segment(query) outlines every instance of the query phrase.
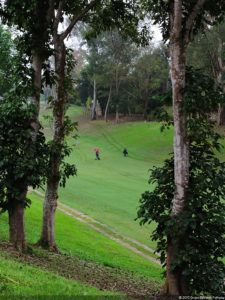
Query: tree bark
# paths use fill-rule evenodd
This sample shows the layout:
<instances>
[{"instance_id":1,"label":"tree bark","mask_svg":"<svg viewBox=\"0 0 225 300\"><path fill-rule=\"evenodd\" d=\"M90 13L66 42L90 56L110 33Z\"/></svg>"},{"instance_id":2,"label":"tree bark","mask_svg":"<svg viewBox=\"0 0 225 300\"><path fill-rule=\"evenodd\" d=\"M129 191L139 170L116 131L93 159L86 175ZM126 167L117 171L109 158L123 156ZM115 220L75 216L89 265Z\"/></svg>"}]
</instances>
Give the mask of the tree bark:
<instances>
[{"instance_id":1,"label":"tree bark","mask_svg":"<svg viewBox=\"0 0 225 300\"><path fill-rule=\"evenodd\" d=\"M182 40L177 42L172 41L170 46L171 60L171 77L173 93L174 128L174 162L175 184L175 192L172 210L172 216L180 213L183 209L189 181L189 147L186 129L186 118L184 113L180 109L180 105L182 105L183 99L180 91L185 85L185 52L186 50L182 44ZM168 240L167 263L167 277L164 292L169 295L187 295L187 284L185 278L178 272L173 272L170 267L176 254L179 252L179 241L176 245L169 237Z\"/></svg>"},{"instance_id":2,"label":"tree bark","mask_svg":"<svg viewBox=\"0 0 225 300\"><path fill-rule=\"evenodd\" d=\"M37 134L40 128L39 118L40 104L40 95L42 86L41 79L41 75L43 59L39 54L34 54L33 57L32 63L32 67L34 71L34 76L33 80L34 92L33 96L31 98L31 102L35 107L36 108L34 113L32 117L32 121L31 125L34 130L32 133L32 141L35 142Z\"/></svg>"},{"instance_id":3,"label":"tree bark","mask_svg":"<svg viewBox=\"0 0 225 300\"><path fill-rule=\"evenodd\" d=\"M105 110L104 119L106 123L107 121L107 117L109 105L111 99L112 87L112 83L111 81L110 87L109 94L106 106Z\"/></svg>"},{"instance_id":4,"label":"tree bark","mask_svg":"<svg viewBox=\"0 0 225 300\"><path fill-rule=\"evenodd\" d=\"M35 143L36 141L37 134L40 128L39 118L40 102L40 96L42 85L41 79L41 75L43 60L43 56L40 50L45 48L46 34L38 32L33 34L32 38L33 42L39 42L37 47L33 49L34 53L32 58L33 80L33 94L31 98L31 104L35 105L35 110L31 119L31 126L34 130L31 132L32 142ZM17 201L9 211L8 210L9 218L10 242L14 244L18 249L26 248L25 223L24 219L25 209L24 205L26 197L28 187L24 187L20 197L21 201ZM45 11L38 7L34 12L37 19L37 27L42 25L43 19L43 14L46 14L46 28L47 28L52 16L52 11L54 11L54 4L52 0L49 0L49 10ZM15 202L12 198L12 203ZM32 158L32 151L31 153L31 160Z\"/></svg>"},{"instance_id":5,"label":"tree bark","mask_svg":"<svg viewBox=\"0 0 225 300\"><path fill-rule=\"evenodd\" d=\"M186 129L186 115L179 109L183 102L183 97L180 90L185 87L185 74L186 52L186 48L188 43L187 36L182 36L182 1L175 0L173 6L172 12L170 16L171 27L170 32L170 45L171 67L171 77L173 96L174 135L174 169L175 191L171 217L182 212L189 182L189 146ZM177 271L172 271L170 267L174 260L175 255L179 252L179 246L180 240L176 243L168 236L167 263L167 273L166 282L164 288L164 294L175 296L180 295L186 295L188 292L186 288L187 284L185 278L181 276L181 272Z\"/></svg>"},{"instance_id":6,"label":"tree bark","mask_svg":"<svg viewBox=\"0 0 225 300\"><path fill-rule=\"evenodd\" d=\"M43 210L42 230L41 237L38 243L40 245L49 248L49 249L57 251L57 248L55 240L55 213L57 205L59 178L60 180L59 172L61 160L61 147L64 136L63 127L64 118L65 114L65 107L68 102L67 95L65 88L65 74L66 54L66 50L64 42L57 33L54 37L54 47L56 52L55 57L55 63L56 73L58 77L57 86L57 96L55 100L53 111L53 140L55 143L55 147L59 147L56 154L54 150L51 154L50 159L49 172Z\"/></svg>"},{"instance_id":7,"label":"tree bark","mask_svg":"<svg viewBox=\"0 0 225 300\"><path fill-rule=\"evenodd\" d=\"M218 110L217 123L218 126L223 126L225 123L225 111L224 106L223 104L219 104Z\"/></svg>"},{"instance_id":8,"label":"tree bark","mask_svg":"<svg viewBox=\"0 0 225 300\"><path fill-rule=\"evenodd\" d=\"M94 85L93 96L92 111L91 120L96 120L96 106L97 102L96 95L96 80L94 80Z\"/></svg>"},{"instance_id":9,"label":"tree bark","mask_svg":"<svg viewBox=\"0 0 225 300\"><path fill-rule=\"evenodd\" d=\"M9 228L10 242L16 249L21 250L26 248L27 247L26 243L25 224L25 218L24 220L25 211L24 204L17 201L8 211L9 219ZM27 189L25 188L23 192L21 194L21 199L24 203L24 201L26 197Z\"/></svg>"},{"instance_id":10,"label":"tree bark","mask_svg":"<svg viewBox=\"0 0 225 300\"><path fill-rule=\"evenodd\" d=\"M55 184L52 179L51 177L49 181L48 179L47 187L45 195L43 210L42 227L41 239L40 239L38 244L45 248L47 248L53 251L58 251L55 239L55 212L57 207L58 189L58 181L56 180Z\"/></svg>"},{"instance_id":11,"label":"tree bark","mask_svg":"<svg viewBox=\"0 0 225 300\"><path fill-rule=\"evenodd\" d=\"M93 0L83 8L83 10L75 14L66 30L60 34L58 34L58 28L63 15L63 8L64 2L59 0L56 16L54 13L54 8L52 14L54 22L53 27L53 39L55 54L55 70L57 77L57 94L54 102L53 113L53 136L54 146L58 148L57 151L52 151L50 158L49 172L48 176L47 185L43 210L43 219L41 236L38 244L46 246L53 250L58 250L55 241L55 227L54 229L55 211L57 206L58 192L58 187L60 178L59 173L60 171L62 143L64 138L64 120L66 108L68 101L68 97L66 89L66 78L65 74L66 58L66 49L64 41L70 33L77 22L83 19L84 16L92 9L96 6L99 0ZM53 7L54 7L54 1L52 1Z\"/></svg>"},{"instance_id":12,"label":"tree bark","mask_svg":"<svg viewBox=\"0 0 225 300\"><path fill-rule=\"evenodd\" d=\"M116 124L119 124L119 113L118 104L116 107L116 119L115 117Z\"/></svg>"},{"instance_id":13,"label":"tree bark","mask_svg":"<svg viewBox=\"0 0 225 300\"><path fill-rule=\"evenodd\" d=\"M222 89L222 76L225 69L225 68L223 65L222 53L223 43L221 37L220 38L219 33L218 31L217 41L218 39L217 57L218 68L217 73L217 83ZM225 123L225 111L224 106L223 104L219 104L218 110L217 121L217 125L220 126L224 125ZM224 88L223 89L224 91Z\"/></svg>"},{"instance_id":14,"label":"tree bark","mask_svg":"<svg viewBox=\"0 0 225 300\"><path fill-rule=\"evenodd\" d=\"M149 94L148 96L148 91L146 91L145 96L144 108L144 112L143 116L144 120L147 120L148 116L147 112L148 106L148 100Z\"/></svg>"},{"instance_id":15,"label":"tree bark","mask_svg":"<svg viewBox=\"0 0 225 300\"><path fill-rule=\"evenodd\" d=\"M25 226L24 213L25 215L25 209L24 205L26 197L28 187L24 187L24 188L20 195L20 201L11 199L13 204L12 207L8 212L9 218L9 222L10 242L18 249L22 249L27 247L26 243ZM31 97L31 102L36 108L33 115L31 120L31 124L33 131L31 132L32 142L35 143L37 134L40 128L40 124L38 119L40 107L40 101L41 81L42 59L40 55L34 53L33 58L32 67L34 72L33 76L33 80L34 92L32 99ZM31 157L32 161L32 152L30 151Z\"/></svg>"}]
</instances>

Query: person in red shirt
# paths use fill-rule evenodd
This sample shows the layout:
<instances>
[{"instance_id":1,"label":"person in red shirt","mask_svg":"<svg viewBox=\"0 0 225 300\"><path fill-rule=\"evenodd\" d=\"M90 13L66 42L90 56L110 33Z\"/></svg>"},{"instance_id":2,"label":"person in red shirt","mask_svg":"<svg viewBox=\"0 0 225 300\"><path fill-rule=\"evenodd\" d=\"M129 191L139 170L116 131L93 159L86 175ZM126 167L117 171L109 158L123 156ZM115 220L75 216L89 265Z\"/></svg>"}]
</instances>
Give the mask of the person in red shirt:
<instances>
[{"instance_id":1,"label":"person in red shirt","mask_svg":"<svg viewBox=\"0 0 225 300\"><path fill-rule=\"evenodd\" d=\"M100 149L96 148L92 150L95 151L96 155L96 159L99 160L100 160L99 154L99 150Z\"/></svg>"}]
</instances>

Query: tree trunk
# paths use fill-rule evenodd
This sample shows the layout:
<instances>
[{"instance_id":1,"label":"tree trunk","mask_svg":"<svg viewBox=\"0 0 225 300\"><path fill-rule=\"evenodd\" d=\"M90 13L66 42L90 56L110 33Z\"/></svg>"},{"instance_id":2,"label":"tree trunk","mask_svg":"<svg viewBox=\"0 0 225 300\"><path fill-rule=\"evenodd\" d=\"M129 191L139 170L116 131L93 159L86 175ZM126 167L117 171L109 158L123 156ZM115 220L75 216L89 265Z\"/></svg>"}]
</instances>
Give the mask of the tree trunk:
<instances>
[{"instance_id":1,"label":"tree trunk","mask_svg":"<svg viewBox=\"0 0 225 300\"><path fill-rule=\"evenodd\" d=\"M198 15L201 11L206 1L207 0L199 0L194 4L191 12L184 20L184 13L181 0L170 1L169 23L170 25L170 46L171 68L171 77L173 96L174 133L174 171L175 191L172 209L171 217L177 215L183 211L189 184L189 145L186 127L186 118L185 113L181 111L180 107L182 106L184 100L181 91L181 89L185 87L185 74L186 52L187 47L190 41L190 38L194 24ZM168 237L167 264L167 279L164 288L165 294L173 296L184 295L189 295L187 279L182 275L182 266L180 266L180 270L171 271L171 265L174 261L174 257L179 251L179 245L185 243L185 237L178 237L175 242L169 235ZM183 224L177 224L176 229L174 229L174 233L179 230L179 226Z\"/></svg>"},{"instance_id":2,"label":"tree trunk","mask_svg":"<svg viewBox=\"0 0 225 300\"><path fill-rule=\"evenodd\" d=\"M55 239L55 213L57 205L58 194L59 176L59 172L61 160L61 147L64 136L63 127L65 112L65 107L68 102L67 95L65 89L65 75L66 53L65 45L63 40L57 35L54 39L54 47L56 52L55 59L56 73L58 77L57 85L57 97L56 97L53 109L53 138L55 150L51 152L50 158L49 173L48 178L43 209L42 232L41 237L38 244L42 246L47 247L52 250L57 250ZM57 154L55 151L57 146Z\"/></svg>"},{"instance_id":3,"label":"tree trunk","mask_svg":"<svg viewBox=\"0 0 225 300\"><path fill-rule=\"evenodd\" d=\"M116 119L115 117L116 124L119 124L119 113L118 106L116 106Z\"/></svg>"},{"instance_id":4,"label":"tree trunk","mask_svg":"<svg viewBox=\"0 0 225 300\"><path fill-rule=\"evenodd\" d=\"M42 64L43 60L41 56L38 54L34 54L33 56L32 67L34 71L33 85L34 87L34 94L31 98L31 102L35 107L36 108L32 118L32 122L31 125L34 130L32 134L32 139L35 143L37 134L40 128L39 118L40 104L40 95L42 86L41 79Z\"/></svg>"},{"instance_id":5,"label":"tree trunk","mask_svg":"<svg viewBox=\"0 0 225 300\"><path fill-rule=\"evenodd\" d=\"M28 187L24 187L23 191L20 195L20 201L12 199L13 207L8 211L9 219L9 223L10 241L17 249L21 249L26 248L25 222L24 217L25 212L25 208L23 203L25 203L26 196ZM38 54L34 54L33 59L32 66L34 73L33 81L34 91L33 97L31 98L31 102L36 108L32 117L31 124L33 131L31 132L32 140L35 144L37 134L40 128L40 124L38 119L40 107L40 101L41 81L42 59ZM31 153L31 161L32 159L32 151Z\"/></svg>"},{"instance_id":6,"label":"tree trunk","mask_svg":"<svg viewBox=\"0 0 225 300\"><path fill-rule=\"evenodd\" d=\"M225 113L224 106L223 104L219 104L218 110L217 123L218 126L221 126L225 124Z\"/></svg>"},{"instance_id":7,"label":"tree trunk","mask_svg":"<svg viewBox=\"0 0 225 300\"><path fill-rule=\"evenodd\" d=\"M223 45L222 40L218 32L217 41L218 39L217 57L218 66L217 67L217 83L222 89L222 76L225 69L225 68L223 65L222 53ZM217 125L220 126L224 125L225 123L225 115L224 106L223 104L219 104L218 110L217 121ZM223 89L224 91L224 88Z\"/></svg>"},{"instance_id":8,"label":"tree trunk","mask_svg":"<svg viewBox=\"0 0 225 300\"><path fill-rule=\"evenodd\" d=\"M47 187L45 195L43 210L42 226L42 230L41 237L38 243L40 245L45 248L47 248L53 251L58 251L55 239L55 212L57 207L58 189L58 180L54 184L50 179L47 184Z\"/></svg>"},{"instance_id":9,"label":"tree trunk","mask_svg":"<svg viewBox=\"0 0 225 300\"><path fill-rule=\"evenodd\" d=\"M185 85L185 56L186 50L181 39L176 40L170 40L171 70L171 76L173 95L174 132L174 160L175 192L172 210L172 216L178 214L183 210L185 197L187 192L189 180L189 147L186 129L186 118L184 113L179 108L183 101L182 95L180 91ZM164 292L168 295L176 296L177 295L187 295L187 286L186 279L180 275L180 272L174 272L170 269L170 265L172 264L174 257L179 251L179 240L175 245L174 241L168 238L167 267L167 279L164 288Z\"/></svg>"},{"instance_id":10,"label":"tree trunk","mask_svg":"<svg viewBox=\"0 0 225 300\"><path fill-rule=\"evenodd\" d=\"M144 120L147 120L148 116L147 114L148 104L148 98L146 97L148 97L146 94L145 99L144 108L144 112L143 116Z\"/></svg>"},{"instance_id":11,"label":"tree trunk","mask_svg":"<svg viewBox=\"0 0 225 300\"><path fill-rule=\"evenodd\" d=\"M94 80L94 85L93 98L92 111L91 120L96 120L96 106L97 102L96 95L96 80Z\"/></svg>"},{"instance_id":12,"label":"tree trunk","mask_svg":"<svg viewBox=\"0 0 225 300\"><path fill-rule=\"evenodd\" d=\"M111 99L112 87L112 83L111 81L110 87L109 94L106 107L105 110L104 119L106 123L107 121L107 117L109 105Z\"/></svg>"},{"instance_id":13,"label":"tree trunk","mask_svg":"<svg viewBox=\"0 0 225 300\"><path fill-rule=\"evenodd\" d=\"M25 211L24 205L20 203L16 203L16 204L12 206L12 208L8 210L9 220L9 227L10 243L12 243L14 247L20 250L24 249L28 246L26 244L25 225L25 221L24 217ZM27 190L25 189L21 194L21 199L25 200L26 196Z\"/></svg>"}]
</instances>

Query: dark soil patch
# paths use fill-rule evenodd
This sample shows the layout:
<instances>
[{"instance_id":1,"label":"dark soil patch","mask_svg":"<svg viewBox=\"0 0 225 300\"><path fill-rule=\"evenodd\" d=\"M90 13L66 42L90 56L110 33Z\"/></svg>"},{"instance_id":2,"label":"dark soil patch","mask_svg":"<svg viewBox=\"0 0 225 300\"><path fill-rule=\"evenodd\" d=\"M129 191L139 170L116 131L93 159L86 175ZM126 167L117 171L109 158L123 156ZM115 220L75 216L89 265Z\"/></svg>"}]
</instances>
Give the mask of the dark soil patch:
<instances>
[{"instance_id":1,"label":"dark soil patch","mask_svg":"<svg viewBox=\"0 0 225 300\"><path fill-rule=\"evenodd\" d=\"M73 256L69 256L64 254L51 252L39 248L33 247L25 253L17 252L9 243L1 241L0 244L0 251L5 253L5 259L13 259L26 264L38 266L42 269L50 271L60 276L70 279L78 280L100 289L100 290L104 290L122 293L135 298L144 299L150 298L159 294L159 284L150 281L145 277L136 277L133 272L123 270L102 265L95 262L86 261Z\"/></svg>"}]
</instances>

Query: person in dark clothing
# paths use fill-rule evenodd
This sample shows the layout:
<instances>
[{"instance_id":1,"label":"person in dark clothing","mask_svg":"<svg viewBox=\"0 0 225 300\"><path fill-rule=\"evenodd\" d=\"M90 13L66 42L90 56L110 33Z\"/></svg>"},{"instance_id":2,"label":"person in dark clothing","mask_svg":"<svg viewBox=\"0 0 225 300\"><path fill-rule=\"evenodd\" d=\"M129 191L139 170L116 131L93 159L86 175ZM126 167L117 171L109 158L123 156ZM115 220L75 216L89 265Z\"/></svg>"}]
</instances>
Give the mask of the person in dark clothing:
<instances>
[{"instance_id":1,"label":"person in dark clothing","mask_svg":"<svg viewBox=\"0 0 225 300\"><path fill-rule=\"evenodd\" d=\"M127 149L125 148L124 147L123 153L125 157L128 155Z\"/></svg>"},{"instance_id":2,"label":"person in dark clothing","mask_svg":"<svg viewBox=\"0 0 225 300\"><path fill-rule=\"evenodd\" d=\"M98 149L96 152L96 156L97 160L100 160L99 153Z\"/></svg>"},{"instance_id":3,"label":"person in dark clothing","mask_svg":"<svg viewBox=\"0 0 225 300\"><path fill-rule=\"evenodd\" d=\"M96 155L96 159L99 160L100 160L99 154L99 150L100 149L96 148L92 150L95 151Z\"/></svg>"}]
</instances>

